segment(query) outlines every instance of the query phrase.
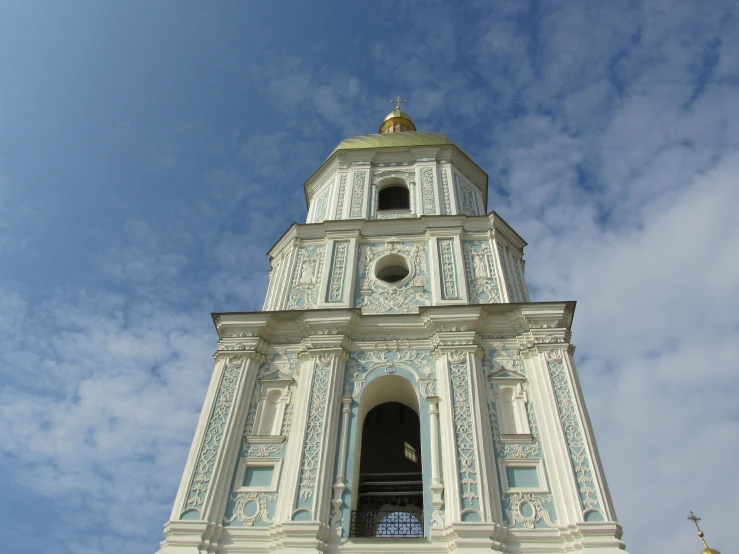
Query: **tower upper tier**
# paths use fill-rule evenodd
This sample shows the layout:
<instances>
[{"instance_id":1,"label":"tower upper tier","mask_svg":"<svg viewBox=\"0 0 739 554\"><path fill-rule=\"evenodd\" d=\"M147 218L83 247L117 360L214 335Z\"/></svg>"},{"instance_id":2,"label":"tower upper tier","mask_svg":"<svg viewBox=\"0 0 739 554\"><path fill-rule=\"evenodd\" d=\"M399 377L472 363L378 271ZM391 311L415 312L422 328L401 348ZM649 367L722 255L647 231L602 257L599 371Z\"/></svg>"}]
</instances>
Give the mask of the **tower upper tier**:
<instances>
[{"instance_id":1,"label":"tower upper tier","mask_svg":"<svg viewBox=\"0 0 739 554\"><path fill-rule=\"evenodd\" d=\"M424 215L484 215L487 210L488 176L468 155L447 136L441 133L416 132L414 125L412 131L396 131L350 138L343 140L304 185L308 210L307 223L317 223L327 220L358 219L392 219L420 217ZM397 110L388 115L383 125L401 118L413 125L408 115Z\"/></svg>"},{"instance_id":2,"label":"tower upper tier","mask_svg":"<svg viewBox=\"0 0 739 554\"><path fill-rule=\"evenodd\" d=\"M328 308L360 308L364 314L415 313L424 306L522 302L530 301L524 277L523 249L526 243L495 213L487 214L487 174L445 134L413 131L397 131L350 138L342 141L304 185L309 211L306 225L292 225L269 252L272 269L264 310L304 310Z\"/></svg>"}]
</instances>

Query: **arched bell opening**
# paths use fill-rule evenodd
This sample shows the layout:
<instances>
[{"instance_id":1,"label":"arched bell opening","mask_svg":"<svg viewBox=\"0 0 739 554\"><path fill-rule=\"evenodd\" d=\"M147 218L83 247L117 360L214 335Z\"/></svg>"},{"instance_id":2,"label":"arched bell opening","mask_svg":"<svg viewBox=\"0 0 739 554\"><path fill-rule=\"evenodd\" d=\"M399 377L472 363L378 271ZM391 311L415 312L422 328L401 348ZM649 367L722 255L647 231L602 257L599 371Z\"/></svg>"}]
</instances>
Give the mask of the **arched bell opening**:
<instances>
[{"instance_id":1,"label":"arched bell opening","mask_svg":"<svg viewBox=\"0 0 739 554\"><path fill-rule=\"evenodd\" d=\"M410 193L408 187L403 184L390 184L380 189L378 195L378 204L377 208L379 211L390 210L410 210Z\"/></svg>"},{"instance_id":2,"label":"arched bell opening","mask_svg":"<svg viewBox=\"0 0 739 554\"><path fill-rule=\"evenodd\" d=\"M418 401L414 387L410 382L400 376L385 376L367 384L360 404L357 457L358 466L355 470L357 493L353 499L351 535L357 537L392 538L423 538L423 480L420 423Z\"/></svg>"}]
</instances>

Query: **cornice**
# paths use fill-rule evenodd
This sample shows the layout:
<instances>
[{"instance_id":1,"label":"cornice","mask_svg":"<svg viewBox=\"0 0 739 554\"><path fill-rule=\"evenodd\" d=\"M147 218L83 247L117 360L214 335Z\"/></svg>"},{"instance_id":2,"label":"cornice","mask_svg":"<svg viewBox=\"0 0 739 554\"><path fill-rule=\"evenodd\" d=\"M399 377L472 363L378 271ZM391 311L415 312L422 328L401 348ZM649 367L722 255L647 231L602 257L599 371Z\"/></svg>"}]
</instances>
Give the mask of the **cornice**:
<instances>
[{"instance_id":1,"label":"cornice","mask_svg":"<svg viewBox=\"0 0 739 554\"><path fill-rule=\"evenodd\" d=\"M422 306L417 314L384 314L362 315L360 309L324 309L297 311L249 312L212 314L219 336L219 354L230 355L247 352L273 352L285 349L293 351L342 349L347 351L360 350L380 350L486 348L513 348L517 350L535 352L553 349L573 349L570 340L575 301L508 304Z\"/></svg>"},{"instance_id":2,"label":"cornice","mask_svg":"<svg viewBox=\"0 0 739 554\"><path fill-rule=\"evenodd\" d=\"M293 223L269 250L268 255L273 258L280 254L283 250L291 245L322 241L328 238L358 237L360 240L385 239L390 235L396 235L403 240L420 240L432 236L460 234L462 240L479 240L481 234L488 236L501 236L515 247L521 250L528 244L498 215L492 212L486 215L478 216L454 215L426 215L414 218L372 220L364 219L329 220L319 223L303 224Z\"/></svg>"}]
</instances>

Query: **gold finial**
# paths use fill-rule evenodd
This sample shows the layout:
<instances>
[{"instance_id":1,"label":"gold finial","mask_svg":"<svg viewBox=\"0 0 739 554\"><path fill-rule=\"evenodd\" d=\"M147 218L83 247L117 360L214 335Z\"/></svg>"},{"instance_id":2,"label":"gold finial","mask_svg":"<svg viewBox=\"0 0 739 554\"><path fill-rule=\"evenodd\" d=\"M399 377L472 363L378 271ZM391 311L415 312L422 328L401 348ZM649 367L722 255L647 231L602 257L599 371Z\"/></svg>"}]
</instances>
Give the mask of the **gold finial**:
<instances>
[{"instance_id":1,"label":"gold finial","mask_svg":"<svg viewBox=\"0 0 739 554\"><path fill-rule=\"evenodd\" d=\"M705 540L703 531L700 528L698 522L702 520L694 514L691 509L690 514L687 519L693 521L698 531L698 535L701 539L703 543L704 547L703 553L716 554L721 554L718 551L711 549L707 544Z\"/></svg>"},{"instance_id":2,"label":"gold finial","mask_svg":"<svg viewBox=\"0 0 739 554\"><path fill-rule=\"evenodd\" d=\"M401 97L399 96L395 99L391 99L390 102L392 103L396 103L396 110L399 111L400 111L401 107L401 102L407 102L407 100L399 98Z\"/></svg>"},{"instance_id":3,"label":"gold finial","mask_svg":"<svg viewBox=\"0 0 739 554\"><path fill-rule=\"evenodd\" d=\"M389 102L396 104L395 110L388 114L385 118L378 131L380 134L412 131L416 131L416 128L409 115L401 110L401 102L408 102L399 96L395 99Z\"/></svg>"}]
</instances>

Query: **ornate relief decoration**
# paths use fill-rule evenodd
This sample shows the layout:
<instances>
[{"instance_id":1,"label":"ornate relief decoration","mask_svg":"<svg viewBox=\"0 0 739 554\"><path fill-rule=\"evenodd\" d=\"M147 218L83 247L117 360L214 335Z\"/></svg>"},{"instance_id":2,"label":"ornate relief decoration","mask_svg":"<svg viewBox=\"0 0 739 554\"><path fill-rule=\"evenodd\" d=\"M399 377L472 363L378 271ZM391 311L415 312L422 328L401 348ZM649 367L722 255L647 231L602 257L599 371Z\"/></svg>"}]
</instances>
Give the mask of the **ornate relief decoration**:
<instances>
[{"instance_id":1,"label":"ornate relief decoration","mask_svg":"<svg viewBox=\"0 0 739 554\"><path fill-rule=\"evenodd\" d=\"M406 369L416 376L421 391L424 397L435 394L435 366L431 351L425 350L401 350L399 351L369 351L351 352L345 368L345 396L358 397L369 373L375 370L381 370L385 373L392 374L396 372L398 368Z\"/></svg>"},{"instance_id":2,"label":"ornate relief decoration","mask_svg":"<svg viewBox=\"0 0 739 554\"><path fill-rule=\"evenodd\" d=\"M315 201L316 205L314 219L314 223L318 223L322 222L326 219L328 211L328 201L330 194L331 186L330 182L321 192L317 197Z\"/></svg>"},{"instance_id":3,"label":"ornate relief decoration","mask_svg":"<svg viewBox=\"0 0 739 554\"><path fill-rule=\"evenodd\" d=\"M408 185L413 182L415 173L414 170L394 169L392 170L378 170L373 172L372 179L372 185L378 185L382 181L391 178L403 180Z\"/></svg>"},{"instance_id":4,"label":"ornate relief decoration","mask_svg":"<svg viewBox=\"0 0 739 554\"><path fill-rule=\"evenodd\" d=\"M310 400L306 433L300 475L300 479L298 495L300 507L311 507L318 470L318 463L323 442L323 436L327 407L329 383L334 355L320 355L315 362L315 369Z\"/></svg>"},{"instance_id":5,"label":"ornate relief decoration","mask_svg":"<svg viewBox=\"0 0 739 554\"><path fill-rule=\"evenodd\" d=\"M431 522L432 528L444 528L444 509L442 508L440 509L435 509L431 516Z\"/></svg>"},{"instance_id":6,"label":"ornate relief decoration","mask_svg":"<svg viewBox=\"0 0 739 554\"><path fill-rule=\"evenodd\" d=\"M404 211L400 212L385 212L381 211L376 214L376 219L383 220L398 219L409 218L413 218L417 216L411 212Z\"/></svg>"},{"instance_id":7,"label":"ornate relief decoration","mask_svg":"<svg viewBox=\"0 0 739 554\"><path fill-rule=\"evenodd\" d=\"M468 371L468 361L466 352L456 351L448 354L451 380L453 410L456 444L462 503L462 509L474 508L479 510L479 489L476 447L474 435L475 429L471 411L471 395Z\"/></svg>"},{"instance_id":8,"label":"ornate relief decoration","mask_svg":"<svg viewBox=\"0 0 739 554\"><path fill-rule=\"evenodd\" d=\"M442 183L442 191L445 213L446 215L452 214L452 210L450 194L450 189L446 169L441 169Z\"/></svg>"},{"instance_id":9,"label":"ornate relief decoration","mask_svg":"<svg viewBox=\"0 0 739 554\"><path fill-rule=\"evenodd\" d=\"M529 492L522 492L514 494L508 495L503 495L503 502L508 524L514 527L520 523L527 529L535 529L542 518L547 527L558 527L558 522L552 519L549 511L553 506L553 500L551 495L535 495Z\"/></svg>"},{"instance_id":10,"label":"ornate relief decoration","mask_svg":"<svg viewBox=\"0 0 739 554\"><path fill-rule=\"evenodd\" d=\"M469 299L471 304L496 303L501 303L499 286L492 253L489 243L485 241L463 241L462 245Z\"/></svg>"},{"instance_id":11,"label":"ornate relief decoration","mask_svg":"<svg viewBox=\"0 0 739 554\"><path fill-rule=\"evenodd\" d=\"M337 202L335 217L338 220L343 218L343 209L344 205L346 188L347 178L347 174L342 174L340 180Z\"/></svg>"},{"instance_id":12,"label":"ornate relief decoration","mask_svg":"<svg viewBox=\"0 0 739 554\"><path fill-rule=\"evenodd\" d=\"M363 313L418 313L418 306L431 305L431 295L428 287L429 279L426 243L403 243L395 239L390 239L383 243L365 244L360 246L357 266L358 284L354 307L361 308ZM371 272L373 262L383 256L392 253L402 254L409 262L409 277L402 284L386 283L376 278Z\"/></svg>"},{"instance_id":13,"label":"ornate relief decoration","mask_svg":"<svg viewBox=\"0 0 739 554\"><path fill-rule=\"evenodd\" d=\"M460 214L461 213L471 216L479 215L477 204L477 193L472 187L456 175L455 176L457 199Z\"/></svg>"},{"instance_id":14,"label":"ornate relief decoration","mask_svg":"<svg viewBox=\"0 0 739 554\"><path fill-rule=\"evenodd\" d=\"M268 503L272 504L277 500L277 495L258 492L242 492L229 495L227 512L231 512L231 517L224 517L223 522L225 526L229 526L233 525L235 521L239 521L243 526L250 527L261 524L266 525L273 523L275 521L269 516Z\"/></svg>"},{"instance_id":15,"label":"ornate relief decoration","mask_svg":"<svg viewBox=\"0 0 739 554\"><path fill-rule=\"evenodd\" d=\"M457 283L457 278L454 259L454 254L453 239L438 239L438 250L440 269L442 280L442 299L455 299L459 298Z\"/></svg>"},{"instance_id":16,"label":"ornate relief decoration","mask_svg":"<svg viewBox=\"0 0 739 554\"><path fill-rule=\"evenodd\" d=\"M187 499L185 509L192 508L199 508L203 503L213 475L215 461L221 448L223 433L230 415L234 398L243 367L244 357L234 356L228 360L218 389L213 407L204 436Z\"/></svg>"},{"instance_id":17,"label":"ornate relief decoration","mask_svg":"<svg viewBox=\"0 0 739 554\"><path fill-rule=\"evenodd\" d=\"M572 389L565 365L563 349L545 351L545 356L557 403L561 423L564 433L573 469L576 477L579 495L583 510L596 509L603 512L597 492L594 486L594 480L591 463Z\"/></svg>"},{"instance_id":18,"label":"ornate relief decoration","mask_svg":"<svg viewBox=\"0 0 739 554\"><path fill-rule=\"evenodd\" d=\"M365 189L366 171L361 171L361 170L354 173L351 205L350 210L350 218L362 218L363 216L364 193Z\"/></svg>"},{"instance_id":19,"label":"ornate relief decoration","mask_svg":"<svg viewBox=\"0 0 739 554\"><path fill-rule=\"evenodd\" d=\"M313 308L317 305L318 290L323 269L325 246L313 246L311 247L299 248L296 264L293 275L290 293L288 298L287 309L306 309Z\"/></svg>"},{"instance_id":20,"label":"ornate relief decoration","mask_svg":"<svg viewBox=\"0 0 739 554\"><path fill-rule=\"evenodd\" d=\"M349 245L348 241L334 242L332 266L330 280L327 298L327 302L340 302L343 297L343 290L345 270L347 254Z\"/></svg>"},{"instance_id":21,"label":"ornate relief decoration","mask_svg":"<svg viewBox=\"0 0 739 554\"><path fill-rule=\"evenodd\" d=\"M436 214L436 205L434 195L434 189L433 168L429 167L425 167L421 169L421 186L423 209L423 214Z\"/></svg>"},{"instance_id":22,"label":"ornate relief decoration","mask_svg":"<svg viewBox=\"0 0 739 554\"><path fill-rule=\"evenodd\" d=\"M515 302L516 298L514 294L513 285L509 268L506 249L499 243L497 246L501 264L504 275L505 286L509 298L509 302Z\"/></svg>"},{"instance_id":23,"label":"ornate relief decoration","mask_svg":"<svg viewBox=\"0 0 739 554\"><path fill-rule=\"evenodd\" d=\"M515 276L519 291L521 301L527 301L528 297L527 295L523 277L523 269L521 260L515 256L511 256L512 263L513 267L513 272Z\"/></svg>"},{"instance_id":24,"label":"ornate relief decoration","mask_svg":"<svg viewBox=\"0 0 739 554\"><path fill-rule=\"evenodd\" d=\"M271 377L278 378L292 378L297 376L300 371L300 360L298 354L294 352L289 352L284 348L276 348L277 352L269 356L266 364L261 365L258 373L259 378Z\"/></svg>"},{"instance_id":25,"label":"ornate relief decoration","mask_svg":"<svg viewBox=\"0 0 739 554\"><path fill-rule=\"evenodd\" d=\"M284 443L278 444L253 444L247 443L242 451L243 454L247 457L252 457L261 458L270 457L281 454L284 450Z\"/></svg>"}]
</instances>

